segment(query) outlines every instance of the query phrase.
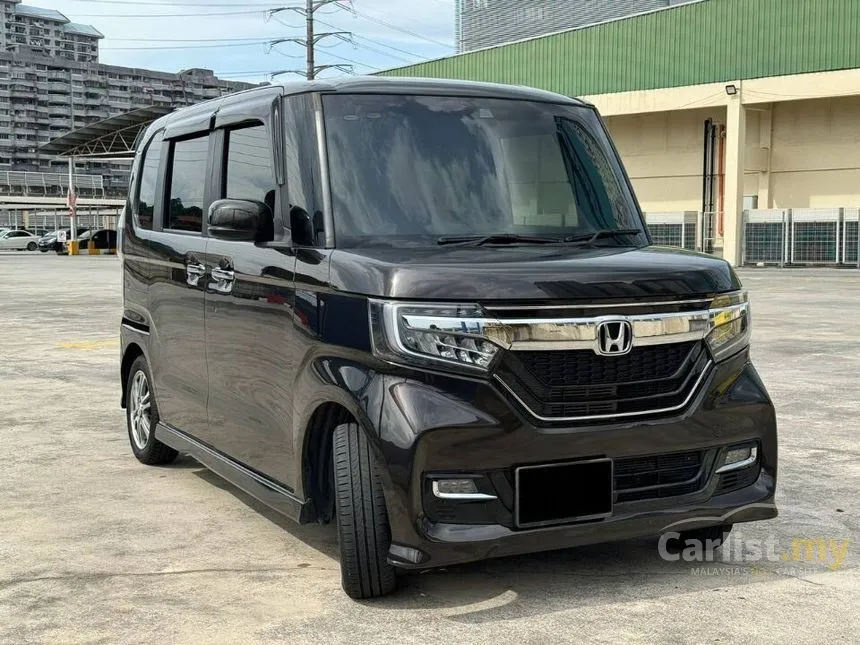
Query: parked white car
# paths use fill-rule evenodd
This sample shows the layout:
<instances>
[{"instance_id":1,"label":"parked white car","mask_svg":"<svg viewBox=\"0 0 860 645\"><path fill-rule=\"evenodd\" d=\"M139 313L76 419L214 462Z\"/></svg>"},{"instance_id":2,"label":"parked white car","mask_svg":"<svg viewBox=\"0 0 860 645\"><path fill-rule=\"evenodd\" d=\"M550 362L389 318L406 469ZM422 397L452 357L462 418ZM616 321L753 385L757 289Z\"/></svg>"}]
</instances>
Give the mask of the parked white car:
<instances>
[{"instance_id":1,"label":"parked white car","mask_svg":"<svg viewBox=\"0 0 860 645\"><path fill-rule=\"evenodd\" d=\"M33 251L37 250L39 237L27 231L21 230L11 230L0 235L0 250L24 250Z\"/></svg>"}]
</instances>

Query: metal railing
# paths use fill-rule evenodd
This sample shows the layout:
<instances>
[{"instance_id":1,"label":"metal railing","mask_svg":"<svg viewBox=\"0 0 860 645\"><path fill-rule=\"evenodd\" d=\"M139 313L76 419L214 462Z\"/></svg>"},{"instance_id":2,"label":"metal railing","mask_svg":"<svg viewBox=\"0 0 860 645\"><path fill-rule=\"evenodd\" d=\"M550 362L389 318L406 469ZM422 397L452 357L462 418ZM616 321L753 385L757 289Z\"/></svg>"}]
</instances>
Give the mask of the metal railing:
<instances>
[{"instance_id":1,"label":"metal railing","mask_svg":"<svg viewBox=\"0 0 860 645\"><path fill-rule=\"evenodd\" d=\"M761 209L744 211L742 231L742 263L746 265L797 266L851 266L860 268L860 208L845 208L805 209ZM684 212L646 213L646 222L656 244L713 253L722 232L718 230L720 213Z\"/></svg>"},{"instance_id":2,"label":"metal railing","mask_svg":"<svg viewBox=\"0 0 860 645\"><path fill-rule=\"evenodd\" d=\"M68 193L69 179L67 174L13 171L0 171L0 194L29 196L34 195L64 195ZM80 194L104 197L104 179L102 175L96 175L74 174L74 184Z\"/></svg>"},{"instance_id":3,"label":"metal railing","mask_svg":"<svg viewBox=\"0 0 860 645\"><path fill-rule=\"evenodd\" d=\"M34 209L26 212L13 211L5 212L0 212L0 228L25 229L37 234L44 234L48 232L71 228L71 219L68 209ZM77 227L96 230L105 229L116 229L122 207L78 207L77 212Z\"/></svg>"}]
</instances>

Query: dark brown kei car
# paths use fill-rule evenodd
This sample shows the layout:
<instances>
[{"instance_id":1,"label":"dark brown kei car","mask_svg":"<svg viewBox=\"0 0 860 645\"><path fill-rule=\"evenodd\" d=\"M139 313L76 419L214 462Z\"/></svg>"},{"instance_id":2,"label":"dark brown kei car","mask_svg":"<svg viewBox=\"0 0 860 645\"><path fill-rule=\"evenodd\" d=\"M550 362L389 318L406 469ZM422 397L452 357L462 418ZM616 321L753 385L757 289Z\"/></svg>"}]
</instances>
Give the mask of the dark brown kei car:
<instances>
[{"instance_id":1,"label":"dark brown kei car","mask_svg":"<svg viewBox=\"0 0 860 645\"><path fill-rule=\"evenodd\" d=\"M625 172L597 111L585 102L527 88L470 83L374 78L262 87L178 111L153 123L140 140L119 238L124 272L121 379L132 451L144 464L163 464L186 452L237 486L298 522L337 522L344 591L356 599L392 592L397 569L418 570L487 558L665 533L669 524L686 523L678 539L722 538L734 523L772 518L777 466L777 432L773 405L749 357L750 307L742 285L726 261L706 255L654 247Z\"/></svg>"}]
</instances>

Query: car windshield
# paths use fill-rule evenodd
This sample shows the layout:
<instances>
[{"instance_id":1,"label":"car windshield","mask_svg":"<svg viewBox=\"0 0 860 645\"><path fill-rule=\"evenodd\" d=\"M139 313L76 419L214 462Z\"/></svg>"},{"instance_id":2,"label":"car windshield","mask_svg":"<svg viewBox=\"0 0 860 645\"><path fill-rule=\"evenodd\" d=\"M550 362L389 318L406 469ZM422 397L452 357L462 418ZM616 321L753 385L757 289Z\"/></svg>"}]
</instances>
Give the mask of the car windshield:
<instances>
[{"instance_id":1,"label":"car windshield","mask_svg":"<svg viewBox=\"0 0 860 645\"><path fill-rule=\"evenodd\" d=\"M324 108L334 220L338 246L420 245L473 236L499 236L488 241L534 243L539 242L586 237L603 230L599 244L647 245L646 235L612 235L611 230L642 230L641 215L597 114L588 107L497 99L388 95L325 95Z\"/></svg>"}]
</instances>

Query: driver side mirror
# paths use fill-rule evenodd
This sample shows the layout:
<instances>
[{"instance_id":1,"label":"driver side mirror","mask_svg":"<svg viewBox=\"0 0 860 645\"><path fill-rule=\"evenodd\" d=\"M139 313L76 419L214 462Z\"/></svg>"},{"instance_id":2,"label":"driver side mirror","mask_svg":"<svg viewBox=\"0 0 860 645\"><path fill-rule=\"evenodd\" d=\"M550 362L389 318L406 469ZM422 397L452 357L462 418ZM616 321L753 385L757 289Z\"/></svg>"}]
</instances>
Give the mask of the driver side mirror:
<instances>
[{"instance_id":1,"label":"driver side mirror","mask_svg":"<svg viewBox=\"0 0 860 645\"><path fill-rule=\"evenodd\" d=\"M266 226L270 226L273 220L273 215L269 207L262 202L248 200L222 199L212 203L208 212L209 233L213 238L236 241L255 241Z\"/></svg>"}]
</instances>

